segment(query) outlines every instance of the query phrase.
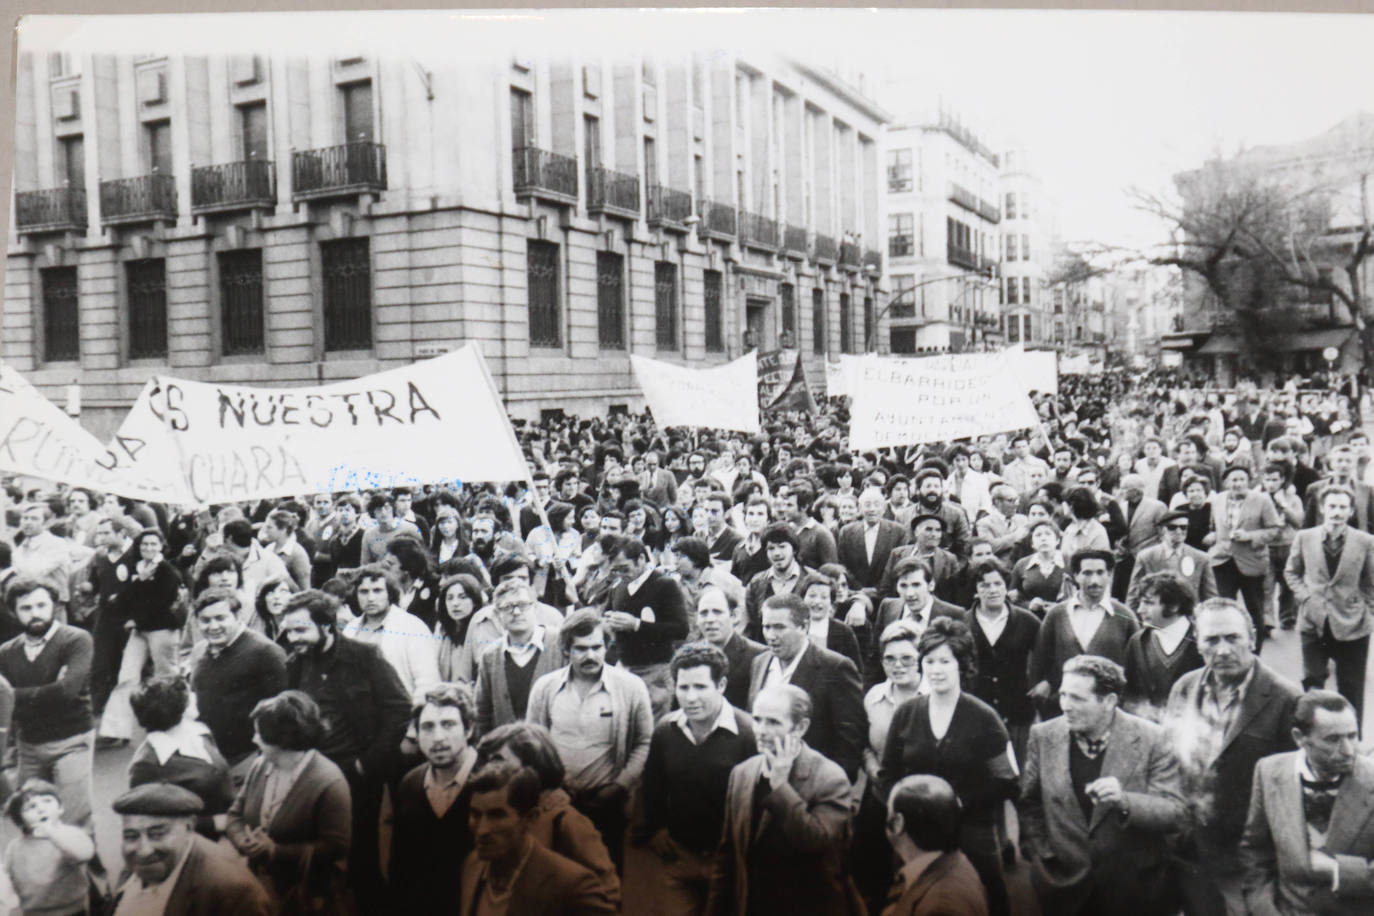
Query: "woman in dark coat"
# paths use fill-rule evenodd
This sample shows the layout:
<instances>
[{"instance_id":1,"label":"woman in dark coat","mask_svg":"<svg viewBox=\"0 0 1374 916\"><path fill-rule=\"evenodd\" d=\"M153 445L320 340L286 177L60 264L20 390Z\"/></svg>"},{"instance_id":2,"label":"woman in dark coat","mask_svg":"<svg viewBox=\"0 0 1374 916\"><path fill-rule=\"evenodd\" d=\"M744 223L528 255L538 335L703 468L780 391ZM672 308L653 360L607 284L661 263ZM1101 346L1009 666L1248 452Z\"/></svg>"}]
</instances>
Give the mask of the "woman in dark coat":
<instances>
[{"instance_id":1,"label":"woman in dark coat","mask_svg":"<svg viewBox=\"0 0 1374 916\"><path fill-rule=\"evenodd\" d=\"M807 607L810 620L810 636L813 644L844 655L854 662L862 683L864 670L859 642L854 630L835 616L834 588L830 579L818 573L805 573L797 591L802 597Z\"/></svg>"}]
</instances>

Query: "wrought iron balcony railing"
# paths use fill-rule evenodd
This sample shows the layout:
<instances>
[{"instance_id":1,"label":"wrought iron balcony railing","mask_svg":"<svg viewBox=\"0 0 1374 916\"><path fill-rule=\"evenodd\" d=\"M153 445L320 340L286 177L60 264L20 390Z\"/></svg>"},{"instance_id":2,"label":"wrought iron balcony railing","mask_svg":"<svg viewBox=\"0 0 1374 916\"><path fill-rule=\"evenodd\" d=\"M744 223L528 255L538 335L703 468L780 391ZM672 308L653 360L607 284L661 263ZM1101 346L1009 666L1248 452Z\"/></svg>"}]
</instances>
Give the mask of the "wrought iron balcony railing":
<instances>
[{"instance_id":1,"label":"wrought iron balcony railing","mask_svg":"<svg viewBox=\"0 0 1374 916\"><path fill-rule=\"evenodd\" d=\"M164 220L175 220L177 215L177 198L176 183L173 175L154 173L133 178L102 181L100 185L100 207L102 222L107 225L123 224Z\"/></svg>"},{"instance_id":2,"label":"wrought iron balcony railing","mask_svg":"<svg viewBox=\"0 0 1374 916\"><path fill-rule=\"evenodd\" d=\"M294 151L292 157L293 183L293 196L296 200L341 196L378 191L387 189L386 154L385 145L366 141L357 141L336 146L312 150Z\"/></svg>"},{"instance_id":3,"label":"wrought iron balcony railing","mask_svg":"<svg viewBox=\"0 0 1374 916\"><path fill-rule=\"evenodd\" d=\"M652 185L647 190L647 220L650 227L660 227L682 231L686 229L686 221L692 214L692 196L688 193L661 185Z\"/></svg>"},{"instance_id":4,"label":"wrought iron balcony railing","mask_svg":"<svg viewBox=\"0 0 1374 916\"><path fill-rule=\"evenodd\" d=\"M699 203L701 221L698 228L699 236L703 238L714 238L725 241L733 241L738 232L737 213L735 206L702 199Z\"/></svg>"},{"instance_id":5,"label":"wrought iron balcony railing","mask_svg":"<svg viewBox=\"0 0 1374 916\"><path fill-rule=\"evenodd\" d=\"M866 249L863 255L863 266L866 270L870 270L881 273L883 266L882 255L880 251L873 249Z\"/></svg>"},{"instance_id":6,"label":"wrought iron balcony railing","mask_svg":"<svg viewBox=\"0 0 1374 916\"><path fill-rule=\"evenodd\" d=\"M1000 223L1001 219L1001 215L999 207L994 203L979 198L978 205L978 211L980 216L987 221L994 223Z\"/></svg>"},{"instance_id":7,"label":"wrought iron balcony railing","mask_svg":"<svg viewBox=\"0 0 1374 916\"><path fill-rule=\"evenodd\" d=\"M21 233L34 233L85 229L87 222L87 197L85 187L64 187L42 190L17 192L15 196L16 212L16 228Z\"/></svg>"},{"instance_id":8,"label":"wrought iron balcony railing","mask_svg":"<svg viewBox=\"0 0 1374 916\"><path fill-rule=\"evenodd\" d=\"M739 216L741 242L751 247L772 251L776 251L780 243L778 225L776 221L758 214L746 211L740 211Z\"/></svg>"},{"instance_id":9,"label":"wrought iron balcony railing","mask_svg":"<svg viewBox=\"0 0 1374 916\"><path fill-rule=\"evenodd\" d=\"M947 244L947 260L950 264L966 268L970 270L979 270L981 266L979 256L970 248L953 244Z\"/></svg>"},{"instance_id":10,"label":"wrought iron balcony railing","mask_svg":"<svg viewBox=\"0 0 1374 916\"><path fill-rule=\"evenodd\" d=\"M639 180L636 175L617 172L602 166L588 169L588 213L604 213L636 220L640 214Z\"/></svg>"},{"instance_id":11,"label":"wrought iron balcony railing","mask_svg":"<svg viewBox=\"0 0 1374 916\"><path fill-rule=\"evenodd\" d=\"M808 233L805 227L788 224L784 226L783 239L783 248L786 255L799 259L806 259L809 248L809 242Z\"/></svg>"},{"instance_id":12,"label":"wrought iron balcony railing","mask_svg":"<svg viewBox=\"0 0 1374 916\"><path fill-rule=\"evenodd\" d=\"M949 183L948 200L972 212L977 213L979 205L979 198L969 190L954 182Z\"/></svg>"},{"instance_id":13,"label":"wrought iron balcony railing","mask_svg":"<svg viewBox=\"0 0 1374 916\"><path fill-rule=\"evenodd\" d=\"M576 204L578 193L578 166L575 158L532 147L524 147L514 150L514 191L517 196L534 196L562 203Z\"/></svg>"},{"instance_id":14,"label":"wrought iron balcony railing","mask_svg":"<svg viewBox=\"0 0 1374 916\"><path fill-rule=\"evenodd\" d=\"M247 160L193 168L192 173L192 211L197 213L224 212L275 206L277 200L275 174L275 164L269 160Z\"/></svg>"},{"instance_id":15,"label":"wrought iron balcony railing","mask_svg":"<svg viewBox=\"0 0 1374 916\"><path fill-rule=\"evenodd\" d=\"M839 246L833 237L817 234L814 237L814 259L816 263L832 265L838 261L839 255Z\"/></svg>"},{"instance_id":16,"label":"wrought iron balcony railing","mask_svg":"<svg viewBox=\"0 0 1374 916\"><path fill-rule=\"evenodd\" d=\"M851 242L842 242L840 246L840 252L839 263L842 268L857 269L861 266L861 255L859 246L855 243Z\"/></svg>"}]
</instances>

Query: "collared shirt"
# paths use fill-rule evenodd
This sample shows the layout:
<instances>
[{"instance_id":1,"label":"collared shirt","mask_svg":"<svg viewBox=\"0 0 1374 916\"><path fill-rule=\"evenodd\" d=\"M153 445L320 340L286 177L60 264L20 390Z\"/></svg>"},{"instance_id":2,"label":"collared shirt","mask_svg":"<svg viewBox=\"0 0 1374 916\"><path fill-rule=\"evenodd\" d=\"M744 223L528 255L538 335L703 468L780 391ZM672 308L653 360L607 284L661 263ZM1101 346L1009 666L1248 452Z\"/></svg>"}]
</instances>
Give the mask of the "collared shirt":
<instances>
[{"instance_id":1,"label":"collared shirt","mask_svg":"<svg viewBox=\"0 0 1374 916\"><path fill-rule=\"evenodd\" d=\"M512 643L509 632L502 636L503 651L510 656L515 663L521 667L527 665L532 658L541 651L544 645L546 636L546 627L537 624L527 643L518 645Z\"/></svg>"},{"instance_id":2,"label":"collared shirt","mask_svg":"<svg viewBox=\"0 0 1374 916\"><path fill-rule=\"evenodd\" d=\"M627 590L630 596L634 596L645 583L654 570L653 566L649 565L643 573L627 584Z\"/></svg>"},{"instance_id":3,"label":"collared shirt","mask_svg":"<svg viewBox=\"0 0 1374 916\"><path fill-rule=\"evenodd\" d=\"M825 648L827 643L830 624L829 617L824 617L818 620L809 621L808 632L809 640L813 644L821 648Z\"/></svg>"},{"instance_id":4,"label":"collared shirt","mask_svg":"<svg viewBox=\"0 0 1374 916\"><path fill-rule=\"evenodd\" d=\"M876 548L876 544L880 527L879 523L870 524L865 523L864 537L867 560L870 564L873 561Z\"/></svg>"},{"instance_id":5,"label":"collared shirt","mask_svg":"<svg viewBox=\"0 0 1374 916\"><path fill-rule=\"evenodd\" d=\"M776 655L772 655L768 664L762 687L776 686L780 684L789 684L792 676L808 648L810 642L808 638L791 662L784 666L781 661Z\"/></svg>"},{"instance_id":6,"label":"collared shirt","mask_svg":"<svg viewBox=\"0 0 1374 916\"><path fill-rule=\"evenodd\" d=\"M264 792L260 817L260 828L267 829L287 796L316 752L312 750L305 753L291 771L284 770L267 763L268 773L264 785Z\"/></svg>"},{"instance_id":7,"label":"collared shirt","mask_svg":"<svg viewBox=\"0 0 1374 916\"><path fill-rule=\"evenodd\" d=\"M31 662L37 659L59 629L59 622L54 620L42 638L36 642L31 641L25 634L22 645L26 658Z\"/></svg>"},{"instance_id":8,"label":"collared shirt","mask_svg":"<svg viewBox=\"0 0 1374 916\"><path fill-rule=\"evenodd\" d=\"M1190 631L1191 622L1189 618L1181 616L1177 619L1164 627L1155 628L1154 634L1159 643L1161 650L1167 655L1172 655L1178 648Z\"/></svg>"},{"instance_id":9,"label":"collared shirt","mask_svg":"<svg viewBox=\"0 0 1374 916\"><path fill-rule=\"evenodd\" d=\"M987 639L990 645L995 646L998 640L1004 631L1009 619L1009 607L1004 603L999 614L990 620L981 614L975 614L974 618Z\"/></svg>"},{"instance_id":10,"label":"collared shirt","mask_svg":"<svg viewBox=\"0 0 1374 916\"><path fill-rule=\"evenodd\" d=\"M475 748L470 746L465 748L460 758L458 768L450 779L440 785L433 766L426 767L423 784L427 799L437 818L442 819L459 797L476 763L477 755Z\"/></svg>"},{"instance_id":11,"label":"collared shirt","mask_svg":"<svg viewBox=\"0 0 1374 916\"><path fill-rule=\"evenodd\" d=\"M613 698L605 683L605 670L583 697L575 686L570 669L565 669L562 682L551 697L549 712L551 726L550 732L566 770L565 788L571 793L593 790L612 783L617 776Z\"/></svg>"},{"instance_id":12,"label":"collared shirt","mask_svg":"<svg viewBox=\"0 0 1374 916\"><path fill-rule=\"evenodd\" d=\"M1259 664L1257 660L1238 685L1233 686L1220 682L1210 668L1204 671L1198 695L1198 727L1192 737L1191 756L1193 763L1192 771L1199 775L1207 772L1220 754L1226 735L1239 712L1243 699L1254 676L1254 671Z\"/></svg>"},{"instance_id":13,"label":"collared shirt","mask_svg":"<svg viewBox=\"0 0 1374 916\"><path fill-rule=\"evenodd\" d=\"M1101 736L1095 739L1089 738L1085 735L1075 731L1071 731L1073 739L1081 753L1090 760L1095 760L1105 752L1110 740L1112 726L1114 722L1114 712L1112 722Z\"/></svg>"},{"instance_id":14,"label":"collared shirt","mask_svg":"<svg viewBox=\"0 0 1374 916\"><path fill-rule=\"evenodd\" d=\"M113 916L161 916L164 912L191 850L191 843L189 839L173 871L162 882L146 887L137 873L133 874L120 889L119 902Z\"/></svg>"},{"instance_id":15,"label":"collared shirt","mask_svg":"<svg viewBox=\"0 0 1374 916\"><path fill-rule=\"evenodd\" d=\"M408 694L412 696L425 691L440 682L436 650L433 635L420 619L392 604L381 620L374 624L364 616L354 619L341 627L341 635L376 647L399 676Z\"/></svg>"},{"instance_id":16,"label":"collared shirt","mask_svg":"<svg viewBox=\"0 0 1374 916\"><path fill-rule=\"evenodd\" d=\"M738 736L739 730L734 710L728 702L722 702L721 707L715 720L705 736L709 738L716 730L723 729ZM668 714L665 719L676 724L681 731L694 746L702 743L695 736L685 713L680 709Z\"/></svg>"},{"instance_id":17,"label":"collared shirt","mask_svg":"<svg viewBox=\"0 0 1374 916\"><path fill-rule=\"evenodd\" d=\"M784 573L780 574L770 565L768 572L770 580L770 587L773 594L780 594L791 593L801 575L801 566L794 560L791 565Z\"/></svg>"},{"instance_id":18,"label":"collared shirt","mask_svg":"<svg viewBox=\"0 0 1374 916\"><path fill-rule=\"evenodd\" d=\"M169 729L162 731L151 731L147 733L146 739L160 765L165 765L170 758L178 753L185 757L197 759L207 763L214 763L206 745L205 736L210 733L208 727L199 721L184 719Z\"/></svg>"},{"instance_id":19,"label":"collared shirt","mask_svg":"<svg viewBox=\"0 0 1374 916\"><path fill-rule=\"evenodd\" d=\"M1070 600L1069 611L1070 623L1074 633L1081 647L1086 651L1092 640L1108 613L1105 607L1100 605L1092 607L1085 605L1080 596L1076 595Z\"/></svg>"},{"instance_id":20,"label":"collared shirt","mask_svg":"<svg viewBox=\"0 0 1374 916\"><path fill-rule=\"evenodd\" d=\"M895 685L888 679L869 689L864 698L864 706L868 728L869 748L880 757L885 747L891 723L897 708L906 700L897 694Z\"/></svg>"},{"instance_id":21,"label":"collared shirt","mask_svg":"<svg viewBox=\"0 0 1374 916\"><path fill-rule=\"evenodd\" d=\"M1238 498L1228 492L1226 506L1228 529L1233 532L1239 529L1242 512L1246 498L1245 494Z\"/></svg>"}]
</instances>

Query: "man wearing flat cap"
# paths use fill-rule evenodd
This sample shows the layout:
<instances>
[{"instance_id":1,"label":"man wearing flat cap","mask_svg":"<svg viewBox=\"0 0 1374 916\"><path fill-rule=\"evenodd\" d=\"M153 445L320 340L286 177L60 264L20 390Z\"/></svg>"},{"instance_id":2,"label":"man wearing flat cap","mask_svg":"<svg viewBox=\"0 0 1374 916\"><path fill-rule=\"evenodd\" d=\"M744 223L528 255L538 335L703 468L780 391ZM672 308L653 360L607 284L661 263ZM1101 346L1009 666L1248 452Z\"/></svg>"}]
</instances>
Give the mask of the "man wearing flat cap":
<instances>
[{"instance_id":1,"label":"man wearing flat cap","mask_svg":"<svg viewBox=\"0 0 1374 916\"><path fill-rule=\"evenodd\" d=\"M114 800L113 809L122 816L121 850L126 864L111 912L113 916L267 916L273 912L265 889L239 859L195 833L195 820L204 803L189 790L167 783L148 783L128 791Z\"/></svg>"},{"instance_id":2,"label":"man wearing flat cap","mask_svg":"<svg viewBox=\"0 0 1374 916\"><path fill-rule=\"evenodd\" d=\"M1136 611L1142 584L1152 573L1167 572L1178 576L1191 586L1198 601L1219 596L1210 559L1207 554L1185 544L1189 522L1187 513L1183 511L1172 511L1160 518L1159 525L1163 538L1161 542L1146 548L1139 553L1130 578L1125 604Z\"/></svg>"}]
</instances>

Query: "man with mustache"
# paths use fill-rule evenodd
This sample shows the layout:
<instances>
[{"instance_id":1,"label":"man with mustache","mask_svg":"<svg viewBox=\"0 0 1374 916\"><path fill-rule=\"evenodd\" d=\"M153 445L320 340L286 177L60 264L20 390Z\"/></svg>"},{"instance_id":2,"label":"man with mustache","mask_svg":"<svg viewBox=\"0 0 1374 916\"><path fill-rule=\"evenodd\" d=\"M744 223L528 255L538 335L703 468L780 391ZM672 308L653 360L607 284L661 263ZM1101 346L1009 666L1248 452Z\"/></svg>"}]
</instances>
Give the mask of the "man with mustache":
<instances>
[{"instance_id":1,"label":"man with mustache","mask_svg":"<svg viewBox=\"0 0 1374 916\"><path fill-rule=\"evenodd\" d=\"M115 916L138 916L155 913L213 913L219 916L268 916L275 911L261 884L237 857L195 833L196 815L204 808L201 799L189 790L167 783L151 783L134 788L115 799L113 809L122 816L121 848L126 866L111 912Z\"/></svg>"},{"instance_id":2,"label":"man with mustache","mask_svg":"<svg viewBox=\"0 0 1374 916\"><path fill-rule=\"evenodd\" d=\"M939 546L959 557L966 556L971 533L969 518L963 507L945 498L946 486L944 476L938 468L929 467L918 472L915 479L918 508L914 517L925 515L937 515L945 525Z\"/></svg>"}]
</instances>

